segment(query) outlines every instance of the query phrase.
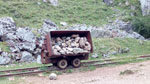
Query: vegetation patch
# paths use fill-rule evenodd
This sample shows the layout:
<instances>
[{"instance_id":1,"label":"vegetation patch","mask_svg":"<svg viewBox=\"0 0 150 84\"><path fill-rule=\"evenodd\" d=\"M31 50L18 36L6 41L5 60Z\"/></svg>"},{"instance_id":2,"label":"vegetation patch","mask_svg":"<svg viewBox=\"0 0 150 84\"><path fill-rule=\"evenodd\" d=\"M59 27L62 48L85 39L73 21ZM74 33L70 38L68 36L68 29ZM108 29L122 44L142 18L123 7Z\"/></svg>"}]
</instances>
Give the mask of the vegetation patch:
<instances>
[{"instance_id":1,"label":"vegetation patch","mask_svg":"<svg viewBox=\"0 0 150 84\"><path fill-rule=\"evenodd\" d=\"M43 70L47 69L43 66L47 66L52 64L45 64L31 63L18 63L16 64L7 65L3 66L0 66L0 71L5 70L18 69L26 68L37 67L42 67L39 69Z\"/></svg>"},{"instance_id":2,"label":"vegetation patch","mask_svg":"<svg viewBox=\"0 0 150 84\"><path fill-rule=\"evenodd\" d=\"M18 27L19 26L23 27L25 26L37 28L40 28L44 19L49 19L53 21L58 25L60 26L60 22L63 21L64 21L71 25L72 24L84 24L98 26L105 24L107 24L109 20L114 20L119 17L116 15L118 14L122 14L126 17L122 17L122 15L120 15L121 18L126 18L126 20L130 20L131 16L130 14L132 13L136 13L136 15L140 15L141 13L140 9L139 2L138 0L129 0L130 5L128 6L125 5L125 1L127 0L115 0L113 6L108 6L102 1L104 0L59 0L59 6L55 7L48 3L45 3L41 0L1 0L0 3L0 17L4 17L8 16L13 17ZM136 10L131 10L130 6L133 6L131 5L135 6ZM121 5L118 4L121 3Z\"/></svg>"},{"instance_id":3,"label":"vegetation patch","mask_svg":"<svg viewBox=\"0 0 150 84\"><path fill-rule=\"evenodd\" d=\"M130 70L126 70L122 72L120 72L120 75L129 75L134 74L134 71Z\"/></svg>"},{"instance_id":4,"label":"vegetation patch","mask_svg":"<svg viewBox=\"0 0 150 84\"><path fill-rule=\"evenodd\" d=\"M134 19L132 23L134 30L146 38L150 38L150 23L149 25L150 19L150 14L149 16L145 16L137 17Z\"/></svg>"},{"instance_id":5,"label":"vegetation patch","mask_svg":"<svg viewBox=\"0 0 150 84\"><path fill-rule=\"evenodd\" d=\"M9 52L10 50L6 42L0 42L0 48L2 51Z\"/></svg>"},{"instance_id":6,"label":"vegetation patch","mask_svg":"<svg viewBox=\"0 0 150 84\"><path fill-rule=\"evenodd\" d=\"M96 38L98 39L93 39L94 49L94 53L97 53L98 54L98 58L101 59L103 58L102 54L104 53L113 52L111 51L115 51L118 53L114 55L112 54L109 55L109 58L118 57L136 56L141 55L150 54L150 46L149 48L150 44L150 41L146 40L148 41L144 41L130 38L98 38L100 39ZM121 49L125 49L123 48L129 48L130 51L127 53L119 53L120 48ZM92 59L94 58L89 58Z\"/></svg>"}]
</instances>

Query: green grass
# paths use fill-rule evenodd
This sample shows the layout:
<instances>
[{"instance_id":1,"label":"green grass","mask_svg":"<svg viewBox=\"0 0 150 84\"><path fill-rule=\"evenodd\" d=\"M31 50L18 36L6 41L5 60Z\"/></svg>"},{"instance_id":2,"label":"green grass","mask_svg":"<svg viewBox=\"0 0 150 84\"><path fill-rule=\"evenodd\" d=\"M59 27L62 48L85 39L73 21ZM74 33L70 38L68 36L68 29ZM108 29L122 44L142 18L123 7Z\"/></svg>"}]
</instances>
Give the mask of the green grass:
<instances>
[{"instance_id":1,"label":"green grass","mask_svg":"<svg viewBox=\"0 0 150 84\"><path fill-rule=\"evenodd\" d=\"M40 28L44 19L50 19L60 26L60 22L62 21L66 21L69 25L76 24L84 24L98 26L108 23L108 20L113 20L119 16L117 16L112 15L115 14L121 13L127 18L131 18L130 15L131 12L135 12L139 13L139 4L138 0L129 0L130 4L131 2L130 6L125 6L124 4L124 0L115 0L114 5L112 6L108 6L102 2L104 1L102 0L59 0L59 6L55 7L50 4L42 2L42 0L31 0L33 1L27 0L1 0L0 3L0 17L10 16L11 17L16 21L17 26L21 26L22 27L27 26L36 28ZM136 6L138 10L136 10L132 11L129 7L132 5ZM120 12L113 11L116 9L120 10ZM119 7L118 3L122 3L121 7L120 5ZM42 3L39 5L36 3L38 2Z\"/></svg>"},{"instance_id":2,"label":"green grass","mask_svg":"<svg viewBox=\"0 0 150 84\"><path fill-rule=\"evenodd\" d=\"M31 63L21 63L19 64L15 64L4 66L0 66L0 70L5 70L16 69L25 68L38 67L42 67L39 69L44 70L46 69L42 66L48 66L52 64L45 64Z\"/></svg>"},{"instance_id":3,"label":"green grass","mask_svg":"<svg viewBox=\"0 0 150 84\"><path fill-rule=\"evenodd\" d=\"M98 53L100 59L102 59L102 53L107 53L109 51L113 52L114 51L118 51L119 49L128 48L130 49L129 53L118 54L114 55L110 55L110 58L117 57L133 56L143 55L148 54L150 54L150 46L149 48L150 44L150 41L143 41L143 44L141 44L141 40L134 39L130 38L123 38L125 39L121 38L103 38L99 39L93 39L94 48L94 52L97 53Z\"/></svg>"},{"instance_id":4,"label":"green grass","mask_svg":"<svg viewBox=\"0 0 150 84\"><path fill-rule=\"evenodd\" d=\"M10 50L6 42L0 42L0 47L2 51L4 51L9 52Z\"/></svg>"}]
</instances>

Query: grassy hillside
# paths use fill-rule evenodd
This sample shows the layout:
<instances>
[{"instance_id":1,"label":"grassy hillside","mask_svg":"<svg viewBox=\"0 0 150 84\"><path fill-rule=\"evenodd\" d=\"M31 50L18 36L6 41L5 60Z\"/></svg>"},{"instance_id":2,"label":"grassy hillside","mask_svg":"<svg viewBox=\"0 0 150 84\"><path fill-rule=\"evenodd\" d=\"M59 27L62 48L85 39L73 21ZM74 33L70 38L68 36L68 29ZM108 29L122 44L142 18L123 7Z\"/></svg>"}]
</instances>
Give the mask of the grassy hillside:
<instances>
[{"instance_id":1,"label":"grassy hillside","mask_svg":"<svg viewBox=\"0 0 150 84\"><path fill-rule=\"evenodd\" d=\"M60 22L62 21L66 21L69 25L74 24L78 24L76 23L82 24L93 25L98 26L108 23L109 20L113 20L119 17L127 21L127 20L131 20L132 18L130 15L130 13L136 13L136 15L140 15L139 3L138 0L129 0L129 5L125 5L125 1L127 0L115 0L115 1L112 6L108 6L102 2L104 0L59 0L59 5L58 7L54 7L50 4L42 2L42 0L0 0L0 17L8 16L13 17L17 24L17 26L27 26L31 27L40 28L43 20L48 18L55 22L56 22L56 24L60 26ZM136 10L131 10L130 6L135 6L136 8ZM121 14L118 16L116 15Z\"/></svg>"},{"instance_id":2,"label":"grassy hillside","mask_svg":"<svg viewBox=\"0 0 150 84\"><path fill-rule=\"evenodd\" d=\"M112 39L108 38L104 38L100 39L93 39L94 43L94 48L95 46L94 52L97 53L98 53L99 57L102 58L102 53L107 53L109 50L109 52L118 51L120 49L129 48L130 52L129 50L129 53L125 53L121 54L119 53L115 55L110 55L110 59L111 57L115 57L130 56L134 56L141 55L150 54L150 46L149 48L150 44L150 41L143 41L135 39L129 38L122 39L120 38L116 38Z\"/></svg>"}]
</instances>

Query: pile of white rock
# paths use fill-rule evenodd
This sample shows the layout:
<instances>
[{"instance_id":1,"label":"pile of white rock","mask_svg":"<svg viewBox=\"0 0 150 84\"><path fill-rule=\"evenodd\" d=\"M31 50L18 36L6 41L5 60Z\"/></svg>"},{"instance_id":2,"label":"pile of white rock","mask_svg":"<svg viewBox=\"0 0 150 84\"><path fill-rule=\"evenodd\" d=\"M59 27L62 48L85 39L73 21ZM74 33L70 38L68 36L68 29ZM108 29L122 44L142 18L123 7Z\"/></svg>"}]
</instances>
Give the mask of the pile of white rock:
<instances>
[{"instance_id":1,"label":"pile of white rock","mask_svg":"<svg viewBox=\"0 0 150 84\"><path fill-rule=\"evenodd\" d=\"M0 50L0 65L3 64L7 64L15 62L35 62L37 58L37 62L40 63L40 58L41 48L44 41L45 35L49 32L53 30L57 30L58 28L56 24L50 20L46 19L45 21L44 19L43 25L40 29L25 27L16 27L16 24L12 17L5 17L4 18L0 18L0 42L2 42L6 43L9 48L10 51L7 53L3 51ZM34 32L37 32L40 36L39 38Z\"/></svg>"},{"instance_id":2,"label":"pile of white rock","mask_svg":"<svg viewBox=\"0 0 150 84\"><path fill-rule=\"evenodd\" d=\"M54 55L61 55L74 54L87 53L91 50L91 46L86 37L80 37L80 35L78 34L74 34L70 36L56 37L52 37L52 47Z\"/></svg>"}]
</instances>

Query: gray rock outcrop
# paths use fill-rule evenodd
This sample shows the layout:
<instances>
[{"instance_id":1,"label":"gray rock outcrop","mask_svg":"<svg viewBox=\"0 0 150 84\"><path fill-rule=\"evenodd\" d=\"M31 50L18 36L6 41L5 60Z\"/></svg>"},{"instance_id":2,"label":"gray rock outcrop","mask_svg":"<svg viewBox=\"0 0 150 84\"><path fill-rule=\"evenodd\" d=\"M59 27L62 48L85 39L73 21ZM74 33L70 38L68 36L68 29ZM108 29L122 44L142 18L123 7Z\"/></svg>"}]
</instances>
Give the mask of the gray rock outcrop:
<instances>
[{"instance_id":1,"label":"gray rock outcrop","mask_svg":"<svg viewBox=\"0 0 150 84\"><path fill-rule=\"evenodd\" d=\"M3 55L0 58L0 64L5 64L9 63L10 60L16 60L14 61L23 62L34 62L36 61L35 59L37 58L37 62L40 63L40 59L39 56L41 52L41 48L46 34L51 31L56 30L58 29L57 25L53 22L50 20L46 20L43 22L43 26L39 30L35 30L40 34L40 37L38 37L31 31L35 31L32 29L27 27L21 28L22 27L16 28L16 24L12 18L10 17L3 17L5 18L0 18L0 41L6 42L10 49L10 51L13 56L13 59L12 58L12 57L4 56L3 53L0 53L0 55Z\"/></svg>"},{"instance_id":2,"label":"gray rock outcrop","mask_svg":"<svg viewBox=\"0 0 150 84\"><path fill-rule=\"evenodd\" d=\"M6 42L10 49L10 52L14 54L13 60L19 60L23 62L30 61L25 58L27 58L27 57L31 57L30 62L34 57L38 56L37 53L39 54L38 52L41 52L36 48L38 48L40 47L37 47L36 42L37 42L37 38L33 33L31 29L26 27L27 28L16 28L16 27L15 23L16 24L12 18L8 17L4 18L0 18L0 40ZM13 59L7 56L4 56L3 53L1 54L0 55L2 55L1 58L1 64L5 64L9 62L9 60L11 60ZM36 53L32 53L35 51ZM24 54L19 54L22 53ZM33 54L34 56L31 55ZM29 60L30 58L28 58Z\"/></svg>"},{"instance_id":3,"label":"gray rock outcrop","mask_svg":"<svg viewBox=\"0 0 150 84\"><path fill-rule=\"evenodd\" d=\"M43 2L50 3L54 6L58 6L58 0L43 0Z\"/></svg>"},{"instance_id":4,"label":"gray rock outcrop","mask_svg":"<svg viewBox=\"0 0 150 84\"><path fill-rule=\"evenodd\" d=\"M9 33L13 33L16 29L16 25L14 21L11 17L7 17L3 18L0 18L0 37L4 37ZM2 38L3 41L5 38Z\"/></svg>"},{"instance_id":5,"label":"gray rock outcrop","mask_svg":"<svg viewBox=\"0 0 150 84\"><path fill-rule=\"evenodd\" d=\"M41 59L41 55L38 55L37 58L37 60L36 60L38 64L42 64Z\"/></svg>"},{"instance_id":6,"label":"gray rock outcrop","mask_svg":"<svg viewBox=\"0 0 150 84\"><path fill-rule=\"evenodd\" d=\"M10 63L11 61L10 55L8 53L4 52L2 52L0 56L0 65L5 65Z\"/></svg>"},{"instance_id":7,"label":"gray rock outcrop","mask_svg":"<svg viewBox=\"0 0 150 84\"><path fill-rule=\"evenodd\" d=\"M91 33L92 37L99 38L118 38L116 37L123 38L134 38L144 40L145 38L139 34L133 31L130 23L128 22L124 22L118 19L113 22L109 24L105 25L102 27L96 27L88 26L84 24L78 25L74 25L71 27L67 29L70 30L86 30L91 31Z\"/></svg>"},{"instance_id":8,"label":"gray rock outcrop","mask_svg":"<svg viewBox=\"0 0 150 84\"><path fill-rule=\"evenodd\" d=\"M25 51L21 53L22 55L22 56L20 61L23 62L33 62L35 59L32 55L31 53Z\"/></svg>"},{"instance_id":9,"label":"gray rock outcrop","mask_svg":"<svg viewBox=\"0 0 150 84\"><path fill-rule=\"evenodd\" d=\"M38 30L39 33L43 36L45 36L48 32L56 30L58 30L58 28L56 24L50 20L46 19L45 19L41 29Z\"/></svg>"},{"instance_id":10,"label":"gray rock outcrop","mask_svg":"<svg viewBox=\"0 0 150 84\"><path fill-rule=\"evenodd\" d=\"M112 5L114 1L115 0L104 0L102 1L108 5Z\"/></svg>"},{"instance_id":11,"label":"gray rock outcrop","mask_svg":"<svg viewBox=\"0 0 150 84\"><path fill-rule=\"evenodd\" d=\"M150 0L139 0L141 4L141 7L143 16L148 15L150 15Z\"/></svg>"},{"instance_id":12,"label":"gray rock outcrop","mask_svg":"<svg viewBox=\"0 0 150 84\"><path fill-rule=\"evenodd\" d=\"M20 39L25 42L33 42L33 44L36 40L36 37L35 36L31 30L32 29L26 28L18 28L16 32L16 36Z\"/></svg>"}]
</instances>

